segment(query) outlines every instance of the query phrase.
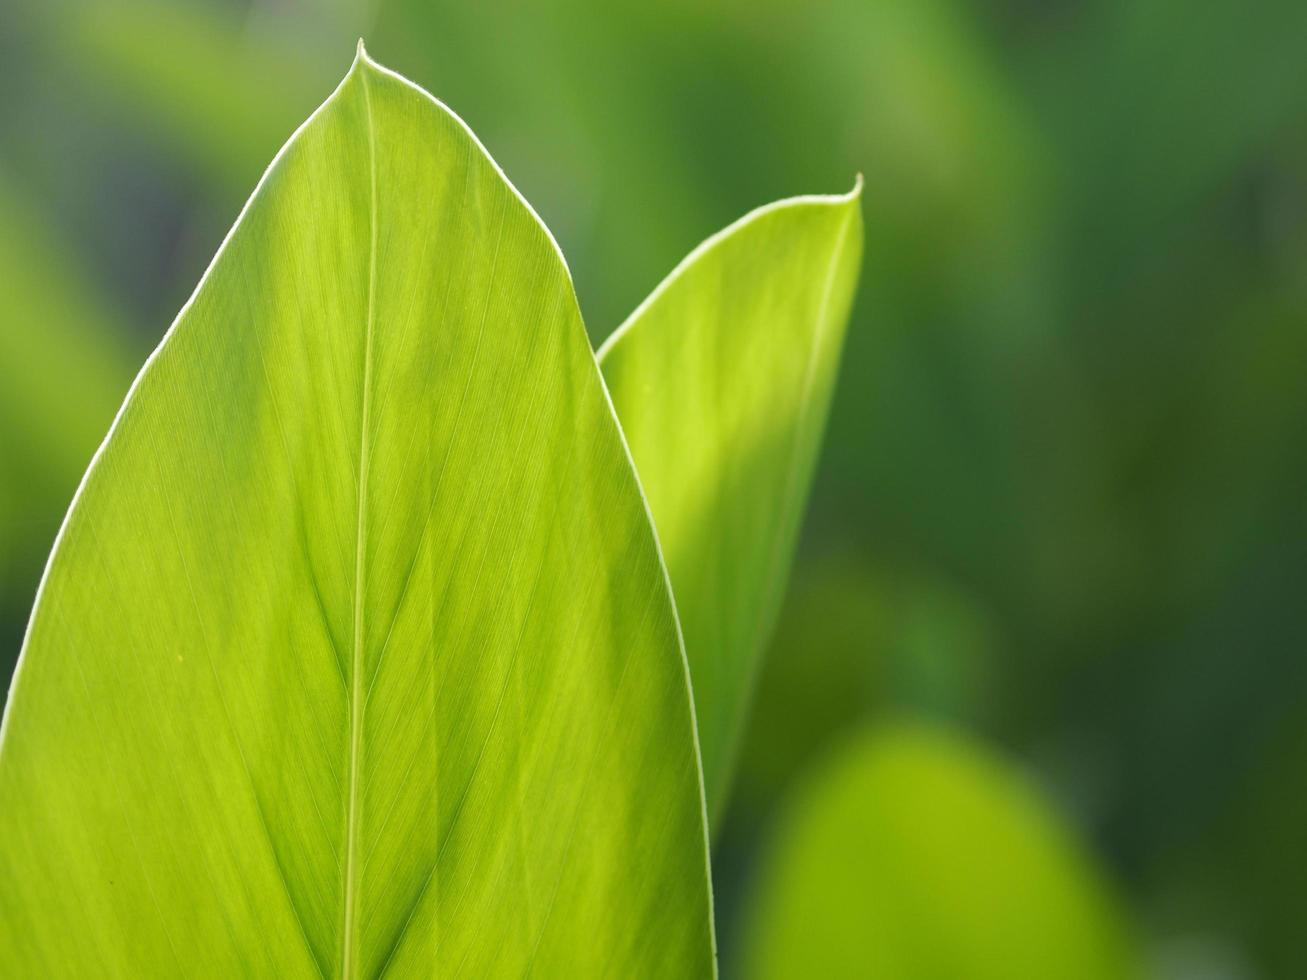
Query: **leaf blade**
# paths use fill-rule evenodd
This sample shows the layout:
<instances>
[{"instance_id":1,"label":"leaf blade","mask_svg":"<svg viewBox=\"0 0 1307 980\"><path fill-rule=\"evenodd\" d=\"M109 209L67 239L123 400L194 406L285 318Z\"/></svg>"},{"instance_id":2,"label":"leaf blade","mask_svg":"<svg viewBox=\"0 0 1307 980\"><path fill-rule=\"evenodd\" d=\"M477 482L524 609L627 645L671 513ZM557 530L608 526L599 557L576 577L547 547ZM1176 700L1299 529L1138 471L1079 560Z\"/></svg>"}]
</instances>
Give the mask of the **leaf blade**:
<instances>
[{"instance_id":1,"label":"leaf blade","mask_svg":"<svg viewBox=\"0 0 1307 980\"><path fill-rule=\"evenodd\" d=\"M179 972L194 948L214 971L343 976L455 968L478 974L526 969L711 974L714 970L701 793L675 616L647 516L598 376L558 247L460 119L361 53L345 82L279 154L170 334L139 377L61 532L31 625L0 748L0 864L24 890L8 897L0 955L13 967ZM78 911L88 925L75 944L60 944L51 927ZM50 871L71 854L78 858L57 889Z\"/></svg>"},{"instance_id":2,"label":"leaf blade","mask_svg":"<svg viewBox=\"0 0 1307 980\"><path fill-rule=\"evenodd\" d=\"M828 409L861 260L861 178L847 195L792 198L756 210L697 247L605 343L597 353L652 512L670 572L690 663L710 819L715 826L725 801L733 758L760 658L770 635L784 590Z\"/></svg>"}]
</instances>

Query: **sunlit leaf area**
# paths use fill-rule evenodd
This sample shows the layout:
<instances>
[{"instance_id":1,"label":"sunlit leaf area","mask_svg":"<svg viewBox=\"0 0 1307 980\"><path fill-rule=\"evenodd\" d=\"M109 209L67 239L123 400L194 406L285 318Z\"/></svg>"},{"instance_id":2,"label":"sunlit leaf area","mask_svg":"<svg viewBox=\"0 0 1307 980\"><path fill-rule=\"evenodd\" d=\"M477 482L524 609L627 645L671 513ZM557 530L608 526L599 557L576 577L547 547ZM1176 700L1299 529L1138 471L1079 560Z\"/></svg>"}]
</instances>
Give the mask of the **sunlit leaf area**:
<instances>
[{"instance_id":1,"label":"sunlit leaf area","mask_svg":"<svg viewBox=\"0 0 1307 980\"><path fill-rule=\"evenodd\" d=\"M1307 59L1307 6L1297 1L837 0L830 3L450 3L443 0L18 0L0 5L0 670L10 690L0 740L0 977L735 977L759 980L1277 980L1307 972Z\"/></svg>"}]
</instances>

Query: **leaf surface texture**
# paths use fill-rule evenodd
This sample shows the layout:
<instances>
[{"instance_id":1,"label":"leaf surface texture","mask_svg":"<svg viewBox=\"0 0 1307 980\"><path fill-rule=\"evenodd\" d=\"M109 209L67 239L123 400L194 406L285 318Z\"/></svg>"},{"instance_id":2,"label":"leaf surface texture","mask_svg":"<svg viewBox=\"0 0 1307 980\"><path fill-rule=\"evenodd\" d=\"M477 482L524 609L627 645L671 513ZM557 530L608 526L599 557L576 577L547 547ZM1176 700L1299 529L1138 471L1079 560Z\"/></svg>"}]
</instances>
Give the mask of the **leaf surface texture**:
<instances>
[{"instance_id":1,"label":"leaf surface texture","mask_svg":"<svg viewBox=\"0 0 1307 980\"><path fill-rule=\"evenodd\" d=\"M709 811L715 822L724 802L736 746L760 658L769 639L784 591L831 397L861 259L860 182L844 196L794 198L760 208L712 238L691 253L599 350L601 365L650 504L675 591L693 683Z\"/></svg>"},{"instance_id":2,"label":"leaf surface texture","mask_svg":"<svg viewBox=\"0 0 1307 980\"><path fill-rule=\"evenodd\" d=\"M347 78L278 155L168 336L142 372L74 503L46 572L6 717L0 774L0 969L7 976L193 976L709 976L714 970L703 807L684 660L655 538L581 322L569 275L550 236L460 120L424 93L360 55Z\"/></svg>"}]
</instances>

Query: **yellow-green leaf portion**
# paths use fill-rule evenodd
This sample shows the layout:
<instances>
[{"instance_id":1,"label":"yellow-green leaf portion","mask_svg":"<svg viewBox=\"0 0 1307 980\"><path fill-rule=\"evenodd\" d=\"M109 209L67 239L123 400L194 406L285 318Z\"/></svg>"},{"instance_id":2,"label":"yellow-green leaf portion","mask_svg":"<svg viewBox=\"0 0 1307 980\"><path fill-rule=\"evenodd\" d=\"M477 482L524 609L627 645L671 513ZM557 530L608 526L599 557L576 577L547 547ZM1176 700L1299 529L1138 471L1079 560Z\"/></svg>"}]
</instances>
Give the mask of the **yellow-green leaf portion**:
<instances>
[{"instance_id":1,"label":"yellow-green leaf portion","mask_svg":"<svg viewBox=\"0 0 1307 980\"><path fill-rule=\"evenodd\" d=\"M369 61L361 51L351 73L275 159L194 295L138 379L75 499L46 572L6 714L0 760L0 968L4 976L708 976L715 972L702 796L684 659L655 537L581 321L568 272L550 236L460 120L418 88Z\"/></svg>"},{"instance_id":2,"label":"yellow-green leaf portion","mask_svg":"<svg viewBox=\"0 0 1307 980\"><path fill-rule=\"evenodd\" d=\"M1134 949L1105 890L1079 848L1030 787L1004 764L958 736L918 724L866 729L841 748L798 794L781 826L744 935L743 975L751 980L797 980L808 977L857 980L1122 980L1138 976Z\"/></svg>"},{"instance_id":3,"label":"yellow-green leaf portion","mask_svg":"<svg viewBox=\"0 0 1307 980\"><path fill-rule=\"evenodd\" d=\"M727 792L730 768L757 667L779 611L831 396L861 260L860 182L847 196L794 198L760 208L705 242L687 257L599 350L600 362L650 505L672 580L692 676L709 812L716 819Z\"/></svg>"}]
</instances>

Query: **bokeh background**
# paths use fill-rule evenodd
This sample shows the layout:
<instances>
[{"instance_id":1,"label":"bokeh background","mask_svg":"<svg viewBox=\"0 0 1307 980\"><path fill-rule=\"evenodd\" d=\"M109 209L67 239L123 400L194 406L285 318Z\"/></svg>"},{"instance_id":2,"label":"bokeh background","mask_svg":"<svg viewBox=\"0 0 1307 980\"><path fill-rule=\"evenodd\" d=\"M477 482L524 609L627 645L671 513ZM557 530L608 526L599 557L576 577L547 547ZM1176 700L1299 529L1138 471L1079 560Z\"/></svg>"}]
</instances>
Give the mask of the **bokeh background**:
<instances>
[{"instance_id":1,"label":"bokeh background","mask_svg":"<svg viewBox=\"0 0 1307 980\"><path fill-rule=\"evenodd\" d=\"M851 732L885 717L934 720L1022 775L1090 857L1156 976L1210 980L1307 976L1307 45L1307 4L1297 0L916 0L440 3L423 0L8 0L0 5L0 675L11 671L43 562L77 482L136 370L186 298L269 159L347 69L361 34L374 57L426 86L468 121L562 242L594 340L601 341L693 245L757 204L796 193L845 191L864 173L867 246L863 277L799 560L759 692L714 870L724 969L749 942L747 913L779 816L808 773Z\"/></svg>"}]
</instances>

